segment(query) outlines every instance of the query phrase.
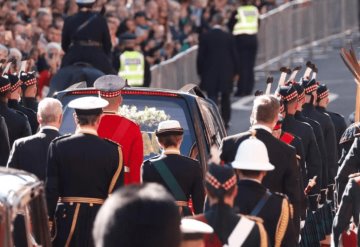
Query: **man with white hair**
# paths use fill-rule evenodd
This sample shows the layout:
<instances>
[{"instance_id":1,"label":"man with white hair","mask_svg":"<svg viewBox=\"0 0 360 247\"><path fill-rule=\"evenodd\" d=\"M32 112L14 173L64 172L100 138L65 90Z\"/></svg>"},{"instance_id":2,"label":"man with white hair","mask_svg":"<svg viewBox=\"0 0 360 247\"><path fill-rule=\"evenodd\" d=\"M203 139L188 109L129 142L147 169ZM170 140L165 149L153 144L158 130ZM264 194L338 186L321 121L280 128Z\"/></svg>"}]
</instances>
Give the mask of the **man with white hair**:
<instances>
[{"instance_id":1,"label":"man with white hair","mask_svg":"<svg viewBox=\"0 0 360 247\"><path fill-rule=\"evenodd\" d=\"M37 119L40 125L40 129L37 134L16 140L13 145L7 165L9 167L25 170L34 174L40 179L44 181L46 177L47 159L48 148L51 141L60 135L58 131L62 121L62 105L59 100L51 98L44 98L38 105Z\"/></svg>"}]
</instances>

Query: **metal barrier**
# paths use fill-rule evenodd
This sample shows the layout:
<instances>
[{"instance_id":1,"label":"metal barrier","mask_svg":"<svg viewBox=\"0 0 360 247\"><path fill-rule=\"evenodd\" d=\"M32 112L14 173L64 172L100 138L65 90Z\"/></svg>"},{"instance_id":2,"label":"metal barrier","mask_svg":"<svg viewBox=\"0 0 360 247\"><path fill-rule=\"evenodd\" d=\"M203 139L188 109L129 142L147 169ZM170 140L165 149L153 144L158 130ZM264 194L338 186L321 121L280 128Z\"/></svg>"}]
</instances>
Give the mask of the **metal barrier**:
<instances>
[{"instance_id":1,"label":"metal barrier","mask_svg":"<svg viewBox=\"0 0 360 247\"><path fill-rule=\"evenodd\" d=\"M291 56L295 51L320 44L329 41L333 39L342 37L358 31L358 15L359 11L358 6L358 0L297 0L284 4L260 16L261 23L258 34L259 46L256 65L256 70L266 70L273 64ZM199 79L196 70L197 45L180 54L151 68L152 80L151 86L160 88L177 89L188 83L198 83Z\"/></svg>"}]
</instances>

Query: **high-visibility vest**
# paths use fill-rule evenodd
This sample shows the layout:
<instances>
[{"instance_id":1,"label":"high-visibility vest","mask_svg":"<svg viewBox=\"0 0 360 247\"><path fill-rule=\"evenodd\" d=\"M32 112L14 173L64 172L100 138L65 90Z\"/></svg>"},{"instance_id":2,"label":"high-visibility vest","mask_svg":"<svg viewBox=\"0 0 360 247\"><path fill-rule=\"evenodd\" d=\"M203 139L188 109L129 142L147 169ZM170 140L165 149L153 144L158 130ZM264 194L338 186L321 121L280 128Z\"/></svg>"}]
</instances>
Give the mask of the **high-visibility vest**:
<instances>
[{"instance_id":1,"label":"high-visibility vest","mask_svg":"<svg viewBox=\"0 0 360 247\"><path fill-rule=\"evenodd\" d=\"M237 22L234 27L233 31L233 35L246 34L253 35L251 34L256 34L258 31L258 20L259 14L258 10L255 6L251 5L246 5L244 6L240 6L237 10L237 14L236 16Z\"/></svg>"},{"instance_id":2,"label":"high-visibility vest","mask_svg":"<svg viewBox=\"0 0 360 247\"><path fill-rule=\"evenodd\" d=\"M126 79L129 86L143 86L144 82L144 72L145 66L144 55L137 51L124 51L120 56L120 69L118 75Z\"/></svg>"}]
</instances>

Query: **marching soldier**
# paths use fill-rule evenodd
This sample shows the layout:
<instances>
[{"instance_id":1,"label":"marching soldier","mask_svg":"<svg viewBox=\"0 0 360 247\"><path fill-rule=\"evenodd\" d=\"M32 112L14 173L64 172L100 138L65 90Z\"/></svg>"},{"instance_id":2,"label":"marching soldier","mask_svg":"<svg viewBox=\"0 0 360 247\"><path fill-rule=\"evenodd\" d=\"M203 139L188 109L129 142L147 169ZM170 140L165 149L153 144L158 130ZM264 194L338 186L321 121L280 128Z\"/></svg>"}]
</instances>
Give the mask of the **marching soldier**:
<instances>
[{"instance_id":1,"label":"marching soldier","mask_svg":"<svg viewBox=\"0 0 360 247\"><path fill-rule=\"evenodd\" d=\"M0 76L0 115L4 117L7 126L10 145L11 146L16 139L27 136L31 135L31 129L28 120L26 116L8 107L8 100L11 93L11 84L9 80L7 75Z\"/></svg>"},{"instance_id":2,"label":"marching soldier","mask_svg":"<svg viewBox=\"0 0 360 247\"><path fill-rule=\"evenodd\" d=\"M357 245L359 247L360 245L360 234L359 230L360 230L359 224L360 206L360 173L356 173L351 175L349 180L346 186L345 191L342 197L340 205L334 219L332 233L333 233L332 240L332 246L336 247L341 246L353 246L355 247L356 243L349 243L349 245L345 245L345 244L341 242L340 238L343 232L348 230L349 226L352 217L355 225L355 229L357 228Z\"/></svg>"},{"instance_id":3,"label":"marching soldier","mask_svg":"<svg viewBox=\"0 0 360 247\"><path fill-rule=\"evenodd\" d=\"M50 144L48 156L48 165L46 187L47 202L50 224L56 234L53 242L53 246L94 246L91 233L96 214L105 200L115 189L120 187L123 183L124 177L121 148L118 144L108 140L99 138L97 134L97 130L102 112L102 108L108 105L107 101L97 97L90 96L77 99L70 102L68 106L75 109L74 117L77 124L76 134L63 136L56 139Z\"/></svg>"},{"instance_id":4,"label":"marching soldier","mask_svg":"<svg viewBox=\"0 0 360 247\"><path fill-rule=\"evenodd\" d=\"M336 144L335 129L330 117L326 114L324 114L316 110L314 105L316 101L317 97L316 91L318 86L315 80L314 79L310 80L303 80L302 84L304 88L305 92L305 99L306 103L303 106L303 114L307 117L312 119L318 122L322 128L324 136L324 139L327 156L328 179L327 182L328 186L332 186L334 183L334 179L336 175L338 166L337 163L337 157Z\"/></svg>"},{"instance_id":5,"label":"marching soldier","mask_svg":"<svg viewBox=\"0 0 360 247\"><path fill-rule=\"evenodd\" d=\"M209 165L208 171L206 175L206 190L210 205L210 208L203 213L194 217L197 220L202 221L208 224L214 229L214 233L205 236L205 247L238 246L248 247L257 246L263 247L269 246L267 233L263 225L262 220L256 217L250 217L236 214L233 209L233 205L237 192L237 180L233 169L227 165L222 166L216 165Z\"/></svg>"},{"instance_id":6,"label":"marching soldier","mask_svg":"<svg viewBox=\"0 0 360 247\"><path fill-rule=\"evenodd\" d=\"M10 74L8 74L8 77L10 81L11 85L11 93L8 101L8 105L9 107L26 115L28 119L32 132L33 135L37 132L38 128L39 125L37 120L36 113L32 110L23 106L20 104L21 94L21 86L23 83L19 78L18 76Z\"/></svg>"},{"instance_id":7,"label":"marching soldier","mask_svg":"<svg viewBox=\"0 0 360 247\"><path fill-rule=\"evenodd\" d=\"M20 80L23 82L21 88L22 86L22 102L23 106L32 110L37 113L38 106L38 102L36 98L37 92L37 86L38 82L35 73L35 71L31 72L21 72L20 75Z\"/></svg>"},{"instance_id":8,"label":"marching soldier","mask_svg":"<svg viewBox=\"0 0 360 247\"><path fill-rule=\"evenodd\" d=\"M338 153L338 158L342 157L341 156L341 152L342 148L341 148L339 143L342 135L346 129L347 127L346 121L342 115L328 110L327 107L329 103L329 91L326 85L322 84L318 86L317 91L317 105L316 109L321 112L325 113L329 115L332 121L335 128L336 136L337 149Z\"/></svg>"},{"instance_id":9,"label":"marching soldier","mask_svg":"<svg viewBox=\"0 0 360 247\"><path fill-rule=\"evenodd\" d=\"M321 181L322 169L322 163L320 154L315 138L313 131L310 125L297 121L294 117L297 107L297 101L298 95L296 89L292 86L280 86L277 93L281 98L284 103L285 111L285 117L282 124L282 129L295 135L301 138L302 143L304 148L304 157L306 164L306 171L307 177L303 178L304 184L306 184L309 179L315 176L319 177L318 181ZM318 194L320 191L319 185L314 188L313 194L314 193ZM318 183L321 184L321 182Z\"/></svg>"},{"instance_id":10,"label":"marching soldier","mask_svg":"<svg viewBox=\"0 0 360 247\"><path fill-rule=\"evenodd\" d=\"M277 122L280 106L279 101L276 97L267 95L262 95L255 98L251 119L252 124L251 129L256 129L256 137L264 143L268 150L270 162L275 166L275 169L267 174L264 178L262 184L273 192L279 192L285 194L289 197L290 201L294 207L294 222L296 235L298 236L300 229L300 206L301 202L300 187L300 181L301 177L296 159L296 152L294 148L284 143L277 139L272 135L272 131ZM231 163L235 158L237 149L242 142L250 137L250 131L223 138L220 148L220 158L225 163Z\"/></svg>"},{"instance_id":11,"label":"marching soldier","mask_svg":"<svg viewBox=\"0 0 360 247\"><path fill-rule=\"evenodd\" d=\"M274 166L269 161L267 150L264 144L253 136L242 142L239 147L234 161L231 163L239 178L238 184L238 193L235 200L234 205L236 212L246 215L256 216L260 218L264 221L264 226L269 236L271 246L297 246L297 237L294 233L293 222L292 207L285 195L278 193L271 193L266 187L261 184L264 177L268 171L274 170Z\"/></svg>"},{"instance_id":12,"label":"marching soldier","mask_svg":"<svg viewBox=\"0 0 360 247\"><path fill-rule=\"evenodd\" d=\"M190 215L189 206L188 202L190 198L192 199L193 207L195 214L199 214L203 211L204 201L204 194L202 170L199 162L190 158L180 155L180 148L183 137L183 129L178 121L174 120L168 120L166 121L160 122L158 128L155 133L157 137L158 142L163 149L163 153L159 156L153 158L144 162L142 169L142 182L156 182L163 185L174 197L179 207L181 207L183 215Z\"/></svg>"},{"instance_id":13,"label":"marching soldier","mask_svg":"<svg viewBox=\"0 0 360 247\"><path fill-rule=\"evenodd\" d=\"M114 75L106 75L97 79L94 83L94 87L100 90L101 97L109 102L108 106L104 108L104 113L101 119L98 131L99 136L103 138L107 138L120 144L122 148L125 176L125 184L140 183L140 172L143 161L143 142L140 128L137 124L125 117L118 114L119 108L122 102L121 91L125 85L125 81L121 77Z\"/></svg>"}]
</instances>

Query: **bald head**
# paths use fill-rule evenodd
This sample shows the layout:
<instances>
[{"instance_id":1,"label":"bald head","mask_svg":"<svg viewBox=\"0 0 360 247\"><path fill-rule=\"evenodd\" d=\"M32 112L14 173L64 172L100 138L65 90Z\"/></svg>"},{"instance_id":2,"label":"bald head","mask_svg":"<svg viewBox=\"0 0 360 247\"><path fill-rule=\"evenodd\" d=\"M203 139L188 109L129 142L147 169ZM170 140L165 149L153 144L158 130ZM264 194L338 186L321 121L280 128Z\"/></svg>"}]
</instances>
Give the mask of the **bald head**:
<instances>
[{"instance_id":1,"label":"bald head","mask_svg":"<svg viewBox=\"0 0 360 247\"><path fill-rule=\"evenodd\" d=\"M38 109L37 118L38 116L38 121L42 127L46 125L52 126L58 128L60 127L62 118L62 105L60 101L56 99L52 98L45 98L39 102Z\"/></svg>"}]
</instances>

